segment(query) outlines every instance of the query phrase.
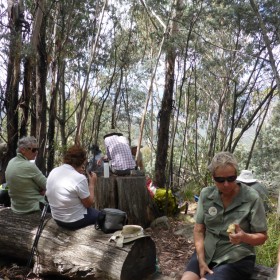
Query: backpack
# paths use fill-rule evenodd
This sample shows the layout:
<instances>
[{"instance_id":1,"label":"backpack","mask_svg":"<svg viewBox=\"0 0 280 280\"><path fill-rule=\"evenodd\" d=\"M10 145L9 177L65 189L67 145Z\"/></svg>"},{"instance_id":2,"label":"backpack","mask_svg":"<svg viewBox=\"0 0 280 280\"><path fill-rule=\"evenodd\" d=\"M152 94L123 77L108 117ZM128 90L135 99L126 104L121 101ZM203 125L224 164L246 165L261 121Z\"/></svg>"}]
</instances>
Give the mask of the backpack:
<instances>
[{"instance_id":1,"label":"backpack","mask_svg":"<svg viewBox=\"0 0 280 280\"><path fill-rule=\"evenodd\" d=\"M10 207L11 203L10 198L8 191L8 187L6 183L2 183L4 184L0 185L0 206L9 207Z\"/></svg>"},{"instance_id":2,"label":"backpack","mask_svg":"<svg viewBox=\"0 0 280 280\"><path fill-rule=\"evenodd\" d=\"M118 209L112 208L105 208L101 210L100 211L95 226L96 230L101 230L105 233L112 233L119 230L122 230L123 226L127 223L127 216L126 212L123 211Z\"/></svg>"}]
</instances>

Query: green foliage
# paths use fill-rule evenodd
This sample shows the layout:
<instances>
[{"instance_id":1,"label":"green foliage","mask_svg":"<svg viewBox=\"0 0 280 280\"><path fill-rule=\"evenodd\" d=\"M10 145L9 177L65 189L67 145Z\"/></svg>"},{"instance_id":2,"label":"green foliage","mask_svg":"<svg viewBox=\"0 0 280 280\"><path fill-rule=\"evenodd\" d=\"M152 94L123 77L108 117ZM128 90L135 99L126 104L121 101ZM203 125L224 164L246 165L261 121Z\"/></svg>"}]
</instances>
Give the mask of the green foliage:
<instances>
[{"instance_id":1,"label":"green foliage","mask_svg":"<svg viewBox=\"0 0 280 280\"><path fill-rule=\"evenodd\" d=\"M184 1L182 18L176 22L177 28L173 37L167 36L159 63L152 91L153 108L149 105L145 123L143 140L154 142L149 145L153 149L153 153L144 154L147 172L154 173L156 145L157 117L161 109L161 99L164 86L165 68L165 53L167 45L176 50L174 101L174 110L178 110L179 118L175 134L173 161L174 169L180 170L178 176L181 180L178 185L183 187L187 198L192 191L196 193L211 181L207 173L207 165L213 153L224 149L233 130L242 129L258 107L266 92L274 82L269 63L264 59L266 55L257 20L247 1L212 1ZM89 91L84 110L85 117L81 140L83 145L87 147L93 141L97 141L104 150L102 136L113 124L131 138L139 135L140 122L165 25L172 10L171 1L148 0L145 7L139 1L117 0L109 3L106 8L92 65L88 65L96 37L104 1L85 0L81 1L68 1L62 0L46 6L47 23L45 27L49 69L47 96L48 100L47 110L53 98L53 89L57 88L57 127L55 138L58 144L73 141L76 129L82 92ZM257 174L275 175L279 170L279 119L266 127L259 140L253 156L252 164ZM8 40L9 34L5 28L4 15L1 19L3 28L0 32L0 50L2 55L0 59L1 87L1 137L7 139L5 127L11 120L6 118L4 104L9 48ZM279 39L276 34L279 23L280 2L269 0L261 4L261 13L268 29L274 53ZM26 18L31 20L35 10L34 1L28 0L24 2ZM29 44L24 44L20 50L23 57L29 56L32 50ZM247 162L248 153L245 149L239 153L242 164ZM83 88L89 70L88 89ZM23 88L23 78L18 88ZM24 65L21 66L24 78ZM172 157L168 149L169 160Z\"/></svg>"},{"instance_id":2,"label":"green foliage","mask_svg":"<svg viewBox=\"0 0 280 280\"><path fill-rule=\"evenodd\" d=\"M280 144L279 140L280 136L280 130L279 126L280 120L280 102L278 102L273 111L269 124L266 125L260 134L257 143L256 148L253 155L252 161L252 165L257 174L263 174L261 178L270 181L274 179L275 177L279 175L280 161L279 163L280 148Z\"/></svg>"},{"instance_id":3,"label":"green foliage","mask_svg":"<svg viewBox=\"0 0 280 280\"><path fill-rule=\"evenodd\" d=\"M265 243L264 245L258 246L256 248L256 254L257 258L256 263L259 264L270 267L274 267L277 263L277 258L279 243L279 239L280 223L279 216L275 213L269 213L267 217L268 227L268 239Z\"/></svg>"},{"instance_id":4,"label":"green foliage","mask_svg":"<svg viewBox=\"0 0 280 280\"><path fill-rule=\"evenodd\" d=\"M171 191L172 190L168 190L168 193L166 197L166 189L160 188L158 190L157 188L155 195L154 194L154 199L161 213L168 215L173 215L177 213L178 211L178 206L176 200ZM164 212L166 212L166 208L167 209L167 213Z\"/></svg>"},{"instance_id":5,"label":"green foliage","mask_svg":"<svg viewBox=\"0 0 280 280\"><path fill-rule=\"evenodd\" d=\"M185 201L193 201L194 197L194 196L197 192L194 190L190 188L186 189L184 193Z\"/></svg>"}]
</instances>

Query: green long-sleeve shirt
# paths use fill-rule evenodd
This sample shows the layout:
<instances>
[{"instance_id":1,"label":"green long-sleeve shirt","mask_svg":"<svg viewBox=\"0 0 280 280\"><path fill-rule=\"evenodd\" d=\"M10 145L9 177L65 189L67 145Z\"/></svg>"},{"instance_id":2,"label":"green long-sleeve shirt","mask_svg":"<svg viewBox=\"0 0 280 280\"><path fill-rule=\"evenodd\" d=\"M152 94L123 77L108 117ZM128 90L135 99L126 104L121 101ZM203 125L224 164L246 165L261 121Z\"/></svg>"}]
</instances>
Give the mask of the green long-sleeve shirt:
<instances>
[{"instance_id":1,"label":"green long-sleeve shirt","mask_svg":"<svg viewBox=\"0 0 280 280\"><path fill-rule=\"evenodd\" d=\"M40 210L39 205L39 201L44 202L44 196L40 193L46 189L46 178L35 164L26 159L21 153L17 153L17 156L10 160L7 167L5 174L7 183L9 188L9 193L11 200L11 207L12 211L18 214L23 214L31 212Z\"/></svg>"}]
</instances>

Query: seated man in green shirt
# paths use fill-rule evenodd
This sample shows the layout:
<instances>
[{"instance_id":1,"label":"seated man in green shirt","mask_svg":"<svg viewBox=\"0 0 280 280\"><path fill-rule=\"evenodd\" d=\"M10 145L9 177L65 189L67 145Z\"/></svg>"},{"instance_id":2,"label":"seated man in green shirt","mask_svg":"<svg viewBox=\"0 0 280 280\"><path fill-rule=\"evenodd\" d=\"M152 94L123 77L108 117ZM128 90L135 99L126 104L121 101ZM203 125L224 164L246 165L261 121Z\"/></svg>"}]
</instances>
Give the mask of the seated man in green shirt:
<instances>
[{"instance_id":1,"label":"seated man in green shirt","mask_svg":"<svg viewBox=\"0 0 280 280\"><path fill-rule=\"evenodd\" d=\"M45 199L44 196L46 188L46 178L39 169L33 161L36 157L38 150L38 145L37 141L35 137L31 136L32 137L24 137L19 140L18 143L17 155L9 161L5 174L7 183L9 188L9 193L11 200L11 207L12 211L18 214L23 214L41 210L40 209L39 202L45 203Z\"/></svg>"}]
</instances>

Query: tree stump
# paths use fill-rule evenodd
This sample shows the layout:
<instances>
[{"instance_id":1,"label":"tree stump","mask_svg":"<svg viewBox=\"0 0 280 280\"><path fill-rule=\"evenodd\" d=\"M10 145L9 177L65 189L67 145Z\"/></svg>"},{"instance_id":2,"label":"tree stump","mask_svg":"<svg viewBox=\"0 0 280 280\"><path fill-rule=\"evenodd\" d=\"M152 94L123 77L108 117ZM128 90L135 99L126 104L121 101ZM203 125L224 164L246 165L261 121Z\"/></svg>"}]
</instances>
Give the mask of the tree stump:
<instances>
[{"instance_id":1,"label":"tree stump","mask_svg":"<svg viewBox=\"0 0 280 280\"><path fill-rule=\"evenodd\" d=\"M97 182L94 193L95 195L95 209L112 208L118 208L118 202L117 183L114 176L112 176L108 178L104 178L102 175L102 177L98 177Z\"/></svg>"},{"instance_id":2,"label":"tree stump","mask_svg":"<svg viewBox=\"0 0 280 280\"><path fill-rule=\"evenodd\" d=\"M122 210L126 212L128 217L128 224L133 224L140 225L144 228L147 228L154 219L158 217L158 214L156 206L154 202L150 196L148 191L146 187L146 180L144 176L110 176L110 178L98 177L97 184L95 190L95 206L97 209L108 208L114 208Z\"/></svg>"},{"instance_id":3,"label":"tree stump","mask_svg":"<svg viewBox=\"0 0 280 280\"><path fill-rule=\"evenodd\" d=\"M75 279L106 279L119 280L144 279L155 272L156 266L156 251L155 244L149 236L136 240L128 244L125 244L123 248L116 247L114 242L109 242L110 234L105 234L91 226L74 231L68 230L58 226L48 213L44 225L33 260L34 260L33 272L42 276L50 275L65 276ZM8 208L0 208L0 255L7 257L16 258L27 262L30 254L40 220L40 213L35 213L27 215L19 215L15 214Z\"/></svg>"},{"instance_id":4,"label":"tree stump","mask_svg":"<svg viewBox=\"0 0 280 280\"><path fill-rule=\"evenodd\" d=\"M128 216L128 224L136 224L140 225L145 228L149 227L150 223L157 217L154 203L150 196L145 183L145 177L137 177L116 177L117 184L118 196L118 208L126 212Z\"/></svg>"}]
</instances>

